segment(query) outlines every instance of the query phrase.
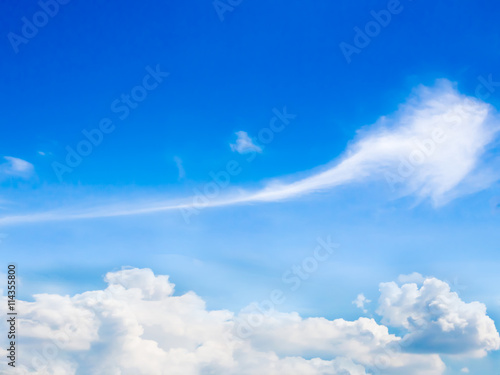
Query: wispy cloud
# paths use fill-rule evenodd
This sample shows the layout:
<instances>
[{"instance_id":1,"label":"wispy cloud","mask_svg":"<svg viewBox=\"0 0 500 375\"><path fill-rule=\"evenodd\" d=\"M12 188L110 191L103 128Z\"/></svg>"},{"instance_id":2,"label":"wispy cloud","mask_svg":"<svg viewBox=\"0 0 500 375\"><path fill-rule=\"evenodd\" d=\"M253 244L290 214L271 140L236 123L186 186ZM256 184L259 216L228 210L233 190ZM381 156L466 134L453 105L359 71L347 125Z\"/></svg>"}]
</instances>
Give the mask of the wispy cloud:
<instances>
[{"instance_id":1,"label":"wispy cloud","mask_svg":"<svg viewBox=\"0 0 500 375\"><path fill-rule=\"evenodd\" d=\"M400 196L411 195L420 200L429 199L436 205L441 205L462 195L486 188L499 178L498 174L489 169L483 160L500 128L496 113L490 105L477 99L461 95L450 81L442 80L433 87L418 87L407 101L393 115L381 117L374 125L359 130L357 137L340 157L329 164L319 168L303 179L283 178L277 179L256 190L226 189L227 193L205 199L200 203L199 197L188 197L184 199L167 201L163 199L152 200L149 204L132 202L109 206L101 206L80 211L68 209L32 215L0 218L0 225L24 222L132 215L171 210L225 206L253 202L267 202L298 198L302 196L327 190L347 184L379 180ZM246 133L240 131L241 149L249 148L251 143L244 141Z\"/></svg>"},{"instance_id":2,"label":"wispy cloud","mask_svg":"<svg viewBox=\"0 0 500 375\"><path fill-rule=\"evenodd\" d=\"M368 179L385 179L391 188L400 187L402 196L412 194L421 198L431 198L436 205L444 203L451 198L468 192L465 186L461 192L454 191L467 177L475 177L474 182L469 188L480 189L488 186L499 176L484 172L474 176L470 175L479 164L487 146L491 143L499 129L499 122L493 117L493 108L486 103L459 94L450 82L443 80L434 88L419 87L408 101L394 115L382 117L372 126L359 132L358 138L341 158L330 166L325 166L323 171L293 183L284 184L279 180L254 196L255 200L277 200L295 197L349 183L364 181Z\"/></svg>"},{"instance_id":3,"label":"wispy cloud","mask_svg":"<svg viewBox=\"0 0 500 375\"><path fill-rule=\"evenodd\" d=\"M253 141L249 136L247 132L243 131L239 131L235 133L237 138L234 144L230 144L231 150L238 153L243 154L253 152L262 152L261 147L255 145Z\"/></svg>"},{"instance_id":4,"label":"wispy cloud","mask_svg":"<svg viewBox=\"0 0 500 375\"><path fill-rule=\"evenodd\" d=\"M183 166L183 162L182 159L177 156L175 156L174 159L174 161L178 170L178 178L179 180L184 179L186 174Z\"/></svg>"},{"instance_id":5,"label":"wispy cloud","mask_svg":"<svg viewBox=\"0 0 500 375\"><path fill-rule=\"evenodd\" d=\"M9 177L14 177L26 179L30 178L34 173L34 166L30 163L24 160L17 158L9 156L5 156L2 158L6 161L0 164L0 180Z\"/></svg>"},{"instance_id":6,"label":"wispy cloud","mask_svg":"<svg viewBox=\"0 0 500 375\"><path fill-rule=\"evenodd\" d=\"M353 301L352 302L356 307L360 309L365 313L367 313L367 308L366 310L365 305L371 303L371 300L367 299L362 293L360 294L358 294L357 298Z\"/></svg>"}]
</instances>

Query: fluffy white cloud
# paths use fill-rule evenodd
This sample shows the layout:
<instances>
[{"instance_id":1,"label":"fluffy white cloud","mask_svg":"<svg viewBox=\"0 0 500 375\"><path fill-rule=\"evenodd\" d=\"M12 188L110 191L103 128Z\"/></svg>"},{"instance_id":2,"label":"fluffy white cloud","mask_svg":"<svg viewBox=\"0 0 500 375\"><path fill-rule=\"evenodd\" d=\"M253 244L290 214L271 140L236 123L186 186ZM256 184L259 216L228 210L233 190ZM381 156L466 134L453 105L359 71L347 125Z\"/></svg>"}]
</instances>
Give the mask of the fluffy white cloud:
<instances>
[{"instance_id":1,"label":"fluffy white cloud","mask_svg":"<svg viewBox=\"0 0 500 375\"><path fill-rule=\"evenodd\" d=\"M261 147L255 145L253 141L249 136L247 132L243 131L239 131L235 133L237 137L235 144L230 144L231 150L237 152L241 154L253 152L262 152Z\"/></svg>"},{"instance_id":2,"label":"fluffy white cloud","mask_svg":"<svg viewBox=\"0 0 500 375\"><path fill-rule=\"evenodd\" d=\"M249 339L253 347L268 351L273 351L281 357L299 357L310 358L317 356L323 359L333 359L339 356L350 359L354 362L364 367L367 373L374 373L381 372L389 375L404 374L417 375L430 374L435 375L442 374L445 367L438 355L432 354L425 355L404 353L401 344L401 339L394 335L390 334L387 327L379 324L374 319L360 318L355 321L347 321L343 319L328 320L324 318L311 318L303 319L297 313L283 314L277 313L270 317L260 315L254 318L244 315L238 317L248 322L263 320L253 330Z\"/></svg>"},{"instance_id":3,"label":"fluffy white cloud","mask_svg":"<svg viewBox=\"0 0 500 375\"><path fill-rule=\"evenodd\" d=\"M479 357L486 355L488 351L500 349L500 338L493 321L486 313L486 306L478 302L467 303L461 300L457 294L451 291L449 284L434 278L426 278L420 287L415 283L410 283L399 286L395 282L381 283L379 305L377 313L381 315L383 323L394 327L402 327L408 332L403 341L408 350L423 353L427 352Z\"/></svg>"},{"instance_id":4,"label":"fluffy white cloud","mask_svg":"<svg viewBox=\"0 0 500 375\"><path fill-rule=\"evenodd\" d=\"M32 164L24 160L17 158L9 156L4 156L4 161L0 166L0 179L4 179L8 177L29 178L34 174L34 168Z\"/></svg>"},{"instance_id":5,"label":"fluffy white cloud","mask_svg":"<svg viewBox=\"0 0 500 375\"><path fill-rule=\"evenodd\" d=\"M126 375L183 374L277 374L289 373L309 375L324 374L341 375L366 375L364 368L347 358L324 360L319 358L309 359L298 357L279 357L274 351L258 350L249 341L241 340L234 332L234 314L228 311L207 311L203 300L191 291L178 297L173 295L173 286L166 276L155 276L149 269L129 269L107 274L106 279L109 285L104 291L92 291L70 297L44 294L36 295L34 302L19 302L18 307L23 313L19 326L23 333L23 339L20 343L23 352L32 354L20 356L22 374L119 374Z\"/></svg>"},{"instance_id":6,"label":"fluffy white cloud","mask_svg":"<svg viewBox=\"0 0 500 375\"><path fill-rule=\"evenodd\" d=\"M126 269L105 275L108 286L105 290L91 291L71 297L45 294L36 295L33 302L18 301L18 309L24 313L19 317L19 329L22 333L19 374L35 374L156 375L235 374L354 375L381 374L442 375L446 367L437 353L448 352L484 352L498 347L498 334L479 303L466 304L450 294L444 283L435 279L426 279L421 289L416 289L416 284L406 284L400 287L392 283L381 284L382 291L380 312L387 323L409 329L422 346L429 345L425 353L414 353L404 339L389 333L388 328L372 319L362 318L355 321L347 321L342 319L302 318L296 313L257 313L247 309L237 314L225 310L207 311L204 301L192 292L177 296L167 276L155 276L150 269ZM425 305L436 306L436 310L426 311ZM241 335L242 324L246 325L247 335ZM453 350L443 350L446 346Z\"/></svg>"}]
</instances>

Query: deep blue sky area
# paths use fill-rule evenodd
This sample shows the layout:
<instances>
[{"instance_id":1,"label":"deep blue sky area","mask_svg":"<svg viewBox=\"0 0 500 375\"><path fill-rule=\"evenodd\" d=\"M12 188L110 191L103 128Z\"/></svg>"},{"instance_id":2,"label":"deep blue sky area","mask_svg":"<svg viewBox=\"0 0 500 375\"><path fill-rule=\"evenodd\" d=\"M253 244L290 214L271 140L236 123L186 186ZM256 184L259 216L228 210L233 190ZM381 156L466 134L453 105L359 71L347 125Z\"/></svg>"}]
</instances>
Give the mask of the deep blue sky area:
<instances>
[{"instance_id":1,"label":"deep blue sky area","mask_svg":"<svg viewBox=\"0 0 500 375\"><path fill-rule=\"evenodd\" d=\"M51 161L64 159L66 145L75 146L81 139L81 130L95 128L102 118L114 115L109 108L112 102L141 82L147 66L159 66L171 75L135 109L80 167L63 179L66 184L156 185L176 182L176 173L171 161L175 154L183 159L190 179L204 179L208 170L231 157L227 145L233 132L242 128L252 134L267 125L274 107L286 107L297 116L297 121L285 132L276 137L265 161L259 161L242 179L296 172L324 163L340 152L359 127L372 123L381 115L392 112L415 84L431 84L437 77L459 82L461 92L474 93L478 76L496 72L500 41L495 22L498 12L495 2L457 2L401 1L402 11L359 53L351 56L352 62L348 65L339 47L340 42L353 43L355 26L362 27L373 18L369 11L387 9L387 2L320 2L314 5L291 1L243 2L231 12L226 12L222 23L210 1L194 5L189 3L149 2L138 7L136 3L100 4L72 1L60 7L59 12L26 44L19 44L17 55L6 36L1 46L1 68L5 73L1 101L4 125L12 136L0 140L6 153L32 160L37 158L48 183L58 183L50 167ZM23 16L31 17L40 7L34 2L23 6L3 5L1 33L21 33ZM47 158L37 157L37 150L51 152Z\"/></svg>"}]
</instances>

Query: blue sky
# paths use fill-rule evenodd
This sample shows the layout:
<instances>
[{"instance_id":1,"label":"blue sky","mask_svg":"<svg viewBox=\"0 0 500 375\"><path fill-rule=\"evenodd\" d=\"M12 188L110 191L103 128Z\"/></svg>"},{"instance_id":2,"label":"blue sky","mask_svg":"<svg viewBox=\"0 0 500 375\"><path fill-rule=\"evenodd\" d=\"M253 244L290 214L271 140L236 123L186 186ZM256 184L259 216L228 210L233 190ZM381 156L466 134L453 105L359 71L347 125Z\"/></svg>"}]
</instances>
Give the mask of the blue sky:
<instances>
[{"instance_id":1,"label":"blue sky","mask_svg":"<svg viewBox=\"0 0 500 375\"><path fill-rule=\"evenodd\" d=\"M239 311L252 302L264 300L274 288L287 289L282 274L312 254L319 238L329 237L339 246L334 256L323 262L279 308L286 313L296 311L303 317L355 320L363 315L385 325L376 310L380 284L414 272L446 282L466 304L477 300L486 306L488 315L500 329L500 297L498 292L500 189L495 172L498 168L498 125L496 108L500 108L498 6L493 2L441 2L401 0L389 23L347 59L339 45L346 43L355 46L356 28L365 29L377 13L397 6L390 1L322 1L311 4L295 1L222 1L230 9L220 16L213 3L151 2L140 6L132 2L94 4L73 0L61 5L35 35L18 44L11 33L22 36L24 23L42 9L38 2L3 4L0 24L3 82L0 94L2 129L0 175L0 228L2 263L17 262L22 283L21 298L32 302L34 293L74 294L105 288L104 274L126 266L151 269L156 275L169 275L179 295L192 290L206 302L207 309ZM393 190L386 176L396 171L410 139L432 137L427 121L455 106L470 106L470 114L460 119L467 127L445 129L450 140ZM448 374L458 374L467 367L471 373L492 374L500 358L497 351L479 359L442 356ZM231 162L230 183L209 199L211 207L199 208L186 220L186 206L213 181L212 174L227 173ZM73 150L104 122L108 127L92 150L72 167L67 165L68 146ZM361 293L373 301L365 313L351 302ZM123 95L133 96L128 105ZM400 333L395 325L389 332Z\"/></svg>"}]
</instances>

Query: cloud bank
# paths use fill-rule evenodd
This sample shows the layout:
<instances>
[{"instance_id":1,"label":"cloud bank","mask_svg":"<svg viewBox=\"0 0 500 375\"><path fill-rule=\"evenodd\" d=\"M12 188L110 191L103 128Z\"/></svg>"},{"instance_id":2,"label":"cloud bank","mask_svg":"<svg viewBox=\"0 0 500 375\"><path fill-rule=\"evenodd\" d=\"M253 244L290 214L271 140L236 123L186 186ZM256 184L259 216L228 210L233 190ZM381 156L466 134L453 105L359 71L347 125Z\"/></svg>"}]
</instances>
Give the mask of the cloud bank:
<instances>
[{"instance_id":1,"label":"cloud bank","mask_svg":"<svg viewBox=\"0 0 500 375\"><path fill-rule=\"evenodd\" d=\"M359 131L357 137L339 158L301 179L285 178L276 179L253 191L233 188L229 185L230 175L225 171L218 172L225 175L223 181L215 179L204 186L197 195L179 200L152 199L148 203L124 201L119 205L90 207L84 210L66 208L56 211L0 218L0 225L28 222L134 215L173 210L197 210L210 207L218 207L256 202L281 201L332 189L339 186L377 180L387 185L389 189L401 196L413 196L419 200L430 199L434 205L441 205L460 196L486 188L500 177L483 161L500 128L496 113L490 105L477 99L460 94L451 82L442 79L433 87L417 87L408 100L392 115L382 117L374 124ZM236 152L258 151L245 132L238 132L238 140L232 147Z\"/></svg>"},{"instance_id":2,"label":"cloud bank","mask_svg":"<svg viewBox=\"0 0 500 375\"><path fill-rule=\"evenodd\" d=\"M264 314L244 310L238 314L225 310L207 310L204 301L193 292L174 296L174 286L166 275L155 276L150 269L125 269L106 274L107 289L74 295L40 294L34 296L34 302L19 301L19 330L22 334L19 374L161 375L231 374L357 375L378 374L437 375L444 374L445 366L439 354L451 353L467 357L499 348L500 338L483 305L477 302L465 303L450 291L445 282L427 277L420 288L413 284L382 283L379 312L386 323L405 329L408 333L403 338L389 333L388 327L368 318L347 321L343 319L303 318L296 313L271 312ZM236 329L241 321L252 324L252 334L243 338ZM415 345L427 350L415 351ZM410 344L408 336L416 338Z\"/></svg>"},{"instance_id":3,"label":"cloud bank","mask_svg":"<svg viewBox=\"0 0 500 375\"><path fill-rule=\"evenodd\" d=\"M405 284L400 287L394 282L380 284L381 295L377 312L383 317L382 322L393 327L405 328L408 332L403 341L407 343L408 349L415 352L429 352L451 354L461 354L473 357L484 357L488 351L500 349L500 340L493 321L486 314L486 306L478 302L464 303L455 292L451 292L449 284L434 278L427 278L422 283L420 289L416 283Z\"/></svg>"}]
</instances>

